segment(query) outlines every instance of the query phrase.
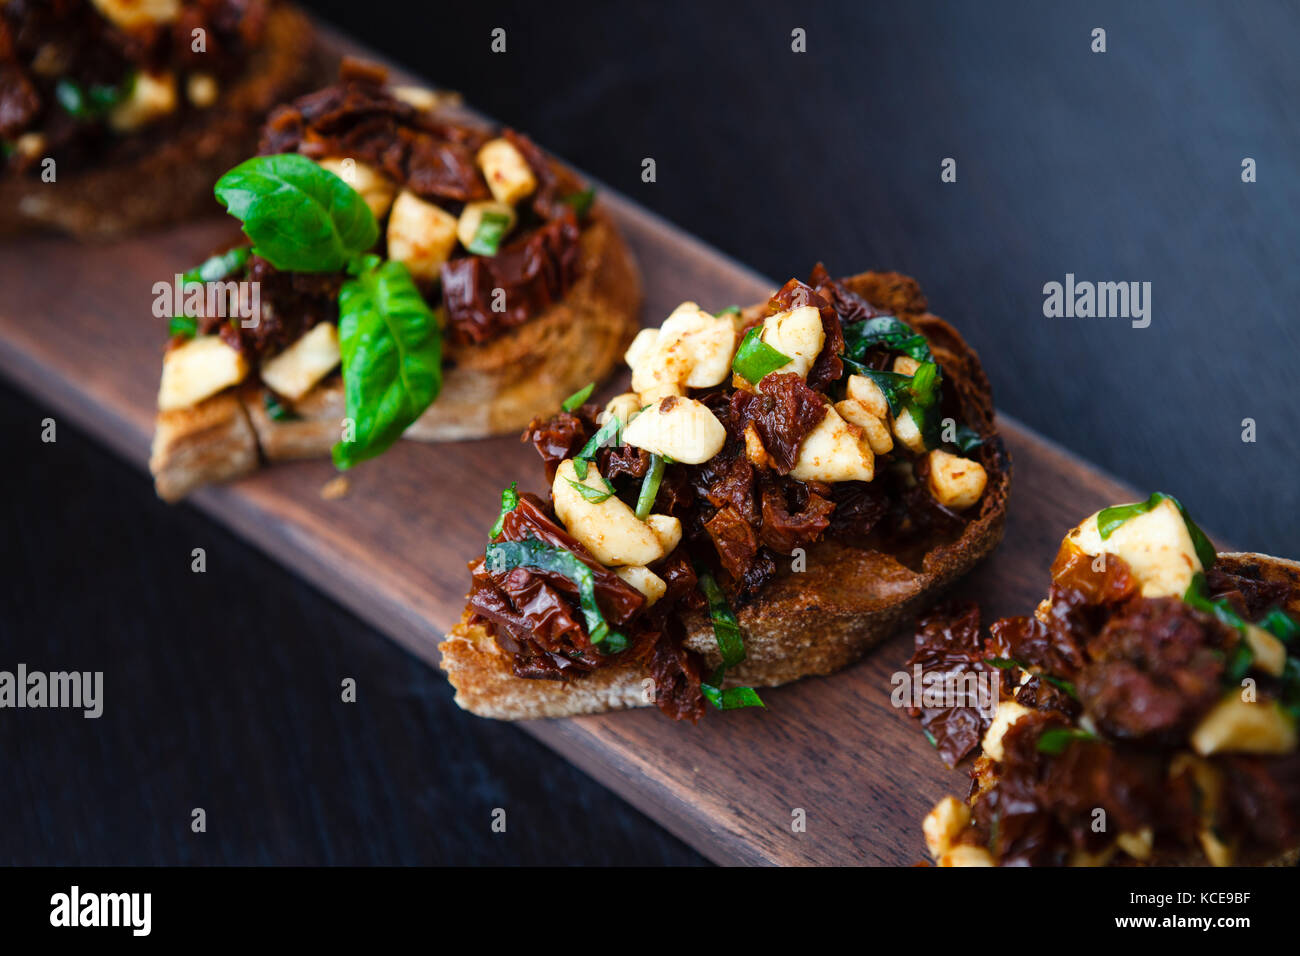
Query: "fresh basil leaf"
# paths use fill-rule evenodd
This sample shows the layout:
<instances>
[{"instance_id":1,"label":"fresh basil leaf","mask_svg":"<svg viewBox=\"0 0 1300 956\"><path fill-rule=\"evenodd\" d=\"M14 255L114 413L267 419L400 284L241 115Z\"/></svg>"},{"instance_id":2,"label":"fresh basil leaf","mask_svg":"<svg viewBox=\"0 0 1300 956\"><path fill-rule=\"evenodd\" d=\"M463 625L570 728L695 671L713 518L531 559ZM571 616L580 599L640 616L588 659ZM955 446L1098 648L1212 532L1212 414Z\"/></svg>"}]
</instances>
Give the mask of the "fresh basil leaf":
<instances>
[{"instance_id":1,"label":"fresh basil leaf","mask_svg":"<svg viewBox=\"0 0 1300 956\"><path fill-rule=\"evenodd\" d=\"M495 256L498 252L502 241L510 227L510 216L505 213L493 211L484 211L481 216L473 238L466 248L472 254L483 256Z\"/></svg>"},{"instance_id":2,"label":"fresh basil leaf","mask_svg":"<svg viewBox=\"0 0 1300 956\"><path fill-rule=\"evenodd\" d=\"M563 197L561 201L573 209L576 217L580 220L586 217L594 203L595 191L593 187Z\"/></svg>"},{"instance_id":3,"label":"fresh basil leaf","mask_svg":"<svg viewBox=\"0 0 1300 956\"><path fill-rule=\"evenodd\" d=\"M933 362L922 362L913 374L908 388L909 396L907 407L924 440L925 448L933 448L940 444L940 428L939 415L940 387L942 376L938 365Z\"/></svg>"},{"instance_id":4,"label":"fresh basil leaf","mask_svg":"<svg viewBox=\"0 0 1300 956\"><path fill-rule=\"evenodd\" d=\"M880 347L903 353L920 362L932 362L933 358L926 338L892 315L884 315L844 326L845 350L844 354L856 361L861 362L871 348Z\"/></svg>"},{"instance_id":5,"label":"fresh basil leaf","mask_svg":"<svg viewBox=\"0 0 1300 956\"><path fill-rule=\"evenodd\" d=\"M743 310L737 305L731 305L714 313L714 317L731 316L739 316Z\"/></svg>"},{"instance_id":6,"label":"fresh basil leaf","mask_svg":"<svg viewBox=\"0 0 1300 956\"><path fill-rule=\"evenodd\" d=\"M193 338L197 333L198 322L197 317L185 316L175 316L170 318L169 323L169 335L174 337L179 335L189 338Z\"/></svg>"},{"instance_id":7,"label":"fresh basil leaf","mask_svg":"<svg viewBox=\"0 0 1300 956\"><path fill-rule=\"evenodd\" d=\"M1072 742L1080 740L1097 740L1096 736L1081 729L1056 727L1045 730L1039 737L1036 744L1036 749L1040 752L1055 755L1062 753Z\"/></svg>"},{"instance_id":8,"label":"fresh basil leaf","mask_svg":"<svg viewBox=\"0 0 1300 956\"><path fill-rule=\"evenodd\" d=\"M130 75L121 85L93 84L87 88L68 78L57 80L55 87L55 99L68 114L79 119L95 118L105 114L124 99L134 84L134 75Z\"/></svg>"},{"instance_id":9,"label":"fresh basil leaf","mask_svg":"<svg viewBox=\"0 0 1300 956\"><path fill-rule=\"evenodd\" d=\"M1019 668L1023 670L1028 670L1027 666L1018 660L1009 658L986 658L984 662L996 668L1003 670L1009 670L1015 668Z\"/></svg>"},{"instance_id":10,"label":"fresh basil leaf","mask_svg":"<svg viewBox=\"0 0 1300 956\"><path fill-rule=\"evenodd\" d=\"M583 388L566 398L562 404L562 409L567 412L571 412L578 408L588 400L593 392L595 383L591 382Z\"/></svg>"},{"instance_id":11,"label":"fresh basil leaf","mask_svg":"<svg viewBox=\"0 0 1300 956\"><path fill-rule=\"evenodd\" d=\"M618 443L622 428L622 424L617 415L610 415L609 418L584 446L574 460L575 472L580 480L586 480L588 462L594 458L599 449L608 445Z\"/></svg>"},{"instance_id":12,"label":"fresh basil leaf","mask_svg":"<svg viewBox=\"0 0 1300 956\"><path fill-rule=\"evenodd\" d=\"M665 467L665 457L652 453L647 471L643 479L635 510L636 517L643 521L647 519L655 503L662 479Z\"/></svg>"},{"instance_id":13,"label":"fresh basil leaf","mask_svg":"<svg viewBox=\"0 0 1300 956\"><path fill-rule=\"evenodd\" d=\"M501 533L506 515L513 510L519 504L519 496L516 482L512 482L509 488L502 491L500 511L497 519L490 531L489 539L494 538Z\"/></svg>"},{"instance_id":14,"label":"fresh basil leaf","mask_svg":"<svg viewBox=\"0 0 1300 956\"><path fill-rule=\"evenodd\" d=\"M1043 680L1055 686L1073 698L1077 700L1078 696L1074 684L1068 680L1047 674L1040 674L1039 677Z\"/></svg>"},{"instance_id":15,"label":"fresh basil leaf","mask_svg":"<svg viewBox=\"0 0 1300 956\"><path fill-rule=\"evenodd\" d=\"M338 468L347 469L386 450L435 400L441 388L441 338L436 321L403 263L370 257L354 265L355 277L344 282L339 293L339 337L347 416L355 427L352 441L341 441L333 447L333 458Z\"/></svg>"},{"instance_id":16,"label":"fresh basil leaf","mask_svg":"<svg viewBox=\"0 0 1300 956\"><path fill-rule=\"evenodd\" d=\"M283 422L299 420L299 416L290 409L284 406L272 392L268 391L264 393L264 407L268 414L274 421Z\"/></svg>"},{"instance_id":17,"label":"fresh basil leaf","mask_svg":"<svg viewBox=\"0 0 1300 956\"><path fill-rule=\"evenodd\" d=\"M613 487L608 480L601 478L605 485L605 490L594 488L582 482L571 479L566 479L573 488L587 501L594 504L598 504L607 500L616 493Z\"/></svg>"},{"instance_id":18,"label":"fresh basil leaf","mask_svg":"<svg viewBox=\"0 0 1300 956\"><path fill-rule=\"evenodd\" d=\"M732 370L754 384L759 383L765 376L789 363L792 359L761 340L759 325L748 329L733 359Z\"/></svg>"},{"instance_id":19,"label":"fresh basil leaf","mask_svg":"<svg viewBox=\"0 0 1300 956\"><path fill-rule=\"evenodd\" d=\"M1224 673L1224 682L1228 685L1238 685L1243 680L1254 664L1254 652L1248 643L1242 639L1232 651L1227 660Z\"/></svg>"},{"instance_id":20,"label":"fresh basil leaf","mask_svg":"<svg viewBox=\"0 0 1300 956\"><path fill-rule=\"evenodd\" d=\"M744 661L746 656L743 640L736 617L725 596L711 573L702 572L697 575L700 588L707 600L712 624L722 662L723 670L733 667ZM713 683L720 683L721 675Z\"/></svg>"},{"instance_id":21,"label":"fresh basil leaf","mask_svg":"<svg viewBox=\"0 0 1300 956\"><path fill-rule=\"evenodd\" d=\"M719 710L729 710L756 706L765 708L765 705L755 690L749 687L735 687L722 689L718 686L706 683L701 683L701 690L707 701Z\"/></svg>"},{"instance_id":22,"label":"fresh basil leaf","mask_svg":"<svg viewBox=\"0 0 1300 956\"><path fill-rule=\"evenodd\" d=\"M1202 572L1196 572L1183 598L1188 605L1202 612L1211 614L1224 624L1235 629L1245 637L1248 624L1237 612L1227 598L1210 598L1205 576ZM1300 631L1300 624L1279 608L1274 608L1262 617L1256 624L1285 643L1291 642ZM1244 638L1234 649L1226 662L1224 677L1225 683L1231 685L1239 684L1254 664L1254 652Z\"/></svg>"},{"instance_id":23,"label":"fresh basil leaf","mask_svg":"<svg viewBox=\"0 0 1300 956\"><path fill-rule=\"evenodd\" d=\"M503 571L523 567L560 574L574 583L579 592L579 599L590 642L605 654L617 653L628 647L625 636L613 630L605 620L596 600L594 575L591 569L570 551L551 547L531 538L521 542L496 542L488 544L485 555L488 568L494 571Z\"/></svg>"},{"instance_id":24,"label":"fresh basil leaf","mask_svg":"<svg viewBox=\"0 0 1300 956\"><path fill-rule=\"evenodd\" d=\"M222 175L213 192L229 213L243 223L243 230L253 243L253 252L283 271L330 272L342 270L352 259L374 246L380 232L374 216L361 195L341 178L297 153L253 157Z\"/></svg>"}]
</instances>

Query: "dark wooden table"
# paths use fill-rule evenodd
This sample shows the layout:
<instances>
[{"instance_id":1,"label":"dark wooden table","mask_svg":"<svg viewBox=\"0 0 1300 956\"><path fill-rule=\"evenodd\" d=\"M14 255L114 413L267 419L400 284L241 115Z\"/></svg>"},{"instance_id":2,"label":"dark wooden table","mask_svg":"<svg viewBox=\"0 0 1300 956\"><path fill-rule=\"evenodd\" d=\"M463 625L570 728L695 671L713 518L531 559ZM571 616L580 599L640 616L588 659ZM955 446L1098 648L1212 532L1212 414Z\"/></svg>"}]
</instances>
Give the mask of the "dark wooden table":
<instances>
[{"instance_id":1,"label":"dark wooden table","mask_svg":"<svg viewBox=\"0 0 1300 956\"><path fill-rule=\"evenodd\" d=\"M1295 361L1300 133L1293 100L1300 19L1293 6L1180 4L1041 9L1030 5L767 6L738 18L719 3L553 14L524 3L460 10L454 20L402 13L400 4L312 3L360 39L466 97L642 203L775 278L803 271L818 257L838 272L873 265L910 271L983 352L1002 409L1135 484L1176 492L1201 519L1247 548L1297 554ZM38 442L44 409L4 389L0 409L8 451L4 475L5 585L0 591L0 666L57 659L87 670L114 661L123 698L98 721L69 721L49 712L0 712L0 753L8 783L0 789L0 863L697 862L699 857L515 729L460 716L440 677L192 510L157 505L144 478L62 424L55 445ZM1152 326L1137 330L1121 319L1045 319L1041 286L1069 272L1081 279L1152 282ZM189 551L200 545L221 574L190 575ZM351 675L361 688L357 707L338 707L339 680ZM500 805L511 814L507 835L491 834L488 815ZM506 28L508 53L489 53L489 31ZM1091 29L1106 27L1108 53L1089 52ZM1257 159L1259 182L1241 183L1241 159ZM190 810L208 812L208 833L190 833ZM940 161L957 159L958 182L940 183ZM790 53L790 31L807 30L808 53ZM1257 442L1241 442L1241 419L1256 419ZM656 159L657 182L641 182L642 158Z\"/></svg>"}]
</instances>

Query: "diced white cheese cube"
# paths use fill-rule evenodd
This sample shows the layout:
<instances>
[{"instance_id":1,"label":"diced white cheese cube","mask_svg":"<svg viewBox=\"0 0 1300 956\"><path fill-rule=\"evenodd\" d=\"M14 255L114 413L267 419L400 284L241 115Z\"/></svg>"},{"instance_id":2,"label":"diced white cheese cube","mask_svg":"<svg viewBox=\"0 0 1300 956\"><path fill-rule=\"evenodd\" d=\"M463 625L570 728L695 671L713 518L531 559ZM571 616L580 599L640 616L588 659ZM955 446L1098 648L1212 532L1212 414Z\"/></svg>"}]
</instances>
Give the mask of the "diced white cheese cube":
<instances>
[{"instance_id":1,"label":"diced white cheese cube","mask_svg":"<svg viewBox=\"0 0 1300 956\"><path fill-rule=\"evenodd\" d=\"M438 277L442 266L450 256L456 245L458 218L438 206L421 199L409 190L403 190L394 202L388 225L387 237L389 258L404 263L416 279L433 279Z\"/></svg>"},{"instance_id":2,"label":"diced white cheese cube","mask_svg":"<svg viewBox=\"0 0 1300 956\"><path fill-rule=\"evenodd\" d=\"M197 337L165 353L158 402L160 411L168 411L190 407L226 388L243 381L248 372L248 364L243 354L230 347L217 334Z\"/></svg>"},{"instance_id":3,"label":"diced white cheese cube","mask_svg":"<svg viewBox=\"0 0 1300 956\"><path fill-rule=\"evenodd\" d=\"M281 352L264 361L261 368L261 377L264 383L277 393L292 401L298 401L341 362L336 325L327 321L318 324Z\"/></svg>"}]
</instances>

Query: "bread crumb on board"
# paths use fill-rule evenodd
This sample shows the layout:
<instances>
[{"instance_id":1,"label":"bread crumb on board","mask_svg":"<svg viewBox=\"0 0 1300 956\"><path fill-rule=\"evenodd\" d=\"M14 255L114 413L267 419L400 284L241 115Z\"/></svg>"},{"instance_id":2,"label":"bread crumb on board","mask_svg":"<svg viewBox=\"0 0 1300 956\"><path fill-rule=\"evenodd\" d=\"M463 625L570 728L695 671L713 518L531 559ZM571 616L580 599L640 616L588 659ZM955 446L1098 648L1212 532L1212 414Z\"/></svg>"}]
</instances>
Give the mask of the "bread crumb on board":
<instances>
[{"instance_id":1,"label":"bread crumb on board","mask_svg":"<svg viewBox=\"0 0 1300 956\"><path fill-rule=\"evenodd\" d=\"M337 500L346 497L350 490L350 481L346 475L338 475L326 482L320 489L320 498L327 500Z\"/></svg>"}]
</instances>

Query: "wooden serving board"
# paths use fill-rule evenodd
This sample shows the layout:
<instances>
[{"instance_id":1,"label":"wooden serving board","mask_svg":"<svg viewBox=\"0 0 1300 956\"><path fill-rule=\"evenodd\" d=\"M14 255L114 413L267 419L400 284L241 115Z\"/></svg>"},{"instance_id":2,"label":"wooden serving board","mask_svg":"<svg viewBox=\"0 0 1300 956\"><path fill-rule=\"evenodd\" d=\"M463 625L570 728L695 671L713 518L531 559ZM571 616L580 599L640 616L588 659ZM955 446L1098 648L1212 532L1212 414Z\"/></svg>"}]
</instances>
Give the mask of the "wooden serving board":
<instances>
[{"instance_id":1,"label":"wooden serving board","mask_svg":"<svg viewBox=\"0 0 1300 956\"><path fill-rule=\"evenodd\" d=\"M966 792L965 772L945 770L914 723L890 705L891 677L910 654L910 637L901 633L859 665L839 674L764 692L767 711L710 712L698 728L675 724L652 710L520 725L715 861L727 863L838 864L910 864L924 858L920 819L940 795ZM498 508L499 489L518 479L522 490L545 491L533 449L511 438L434 446L405 442L350 474L351 491L343 500L323 500L319 490L335 473L327 461L278 465L231 486L205 489L190 500L429 662L437 664L436 644L460 615L468 582L465 564L480 551ZM216 219L111 245L83 246L50 237L0 244L0 371L66 418L100 437L122 455L146 469L165 328L151 313L152 286L200 260L234 233L230 219ZM1046 590L1049 564L1063 533L1091 510L1135 496L1132 490L1005 417L1000 425L1015 461L1008 533L999 551L962 583L956 593L981 599L987 620L1006 613L1028 613ZM613 214L639 261L647 294L643 322L657 325L682 299L695 299L708 309L760 301L789 276L761 277L606 189L599 198ZM841 274L889 264L830 263ZM818 252L810 249L808 261L790 264L791 274L805 275ZM807 830L793 833L791 823L801 808ZM626 379L601 390L610 396Z\"/></svg>"}]
</instances>

